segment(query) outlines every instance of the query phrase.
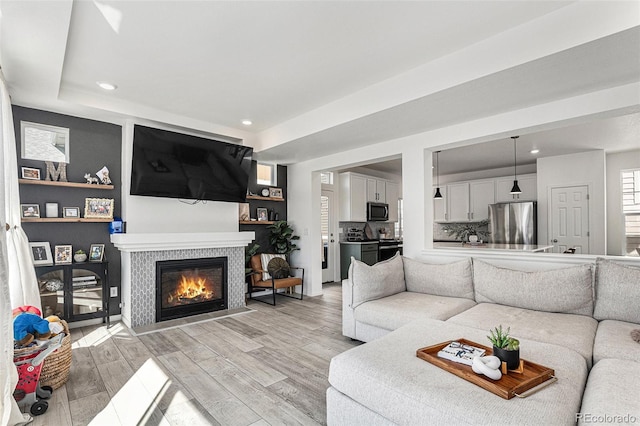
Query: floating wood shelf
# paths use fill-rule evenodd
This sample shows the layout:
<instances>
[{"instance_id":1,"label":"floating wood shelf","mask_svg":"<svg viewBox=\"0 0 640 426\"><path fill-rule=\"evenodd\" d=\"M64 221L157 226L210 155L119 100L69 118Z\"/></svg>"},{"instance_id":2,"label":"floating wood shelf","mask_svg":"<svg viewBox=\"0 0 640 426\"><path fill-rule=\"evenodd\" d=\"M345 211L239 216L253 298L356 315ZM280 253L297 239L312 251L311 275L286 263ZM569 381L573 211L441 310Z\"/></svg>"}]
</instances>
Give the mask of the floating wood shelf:
<instances>
[{"instance_id":1,"label":"floating wood shelf","mask_svg":"<svg viewBox=\"0 0 640 426\"><path fill-rule=\"evenodd\" d=\"M275 223L275 221L240 221L238 222L242 225L270 225Z\"/></svg>"},{"instance_id":2,"label":"floating wood shelf","mask_svg":"<svg viewBox=\"0 0 640 426\"><path fill-rule=\"evenodd\" d=\"M269 197L265 197L254 195L248 195L247 194L246 199L258 200L269 201L285 202L284 198Z\"/></svg>"},{"instance_id":3,"label":"floating wood shelf","mask_svg":"<svg viewBox=\"0 0 640 426\"><path fill-rule=\"evenodd\" d=\"M49 181L41 180L19 179L19 184L41 185L52 186L69 187L90 189L109 190L113 190L115 185L92 184L72 182Z\"/></svg>"},{"instance_id":4,"label":"floating wood shelf","mask_svg":"<svg viewBox=\"0 0 640 426\"><path fill-rule=\"evenodd\" d=\"M86 223L95 222L93 223L101 222L106 223L114 221L112 218L63 218L57 217L59 218L22 218L23 223L29 222L30 223L51 223L55 222L74 223Z\"/></svg>"}]
</instances>

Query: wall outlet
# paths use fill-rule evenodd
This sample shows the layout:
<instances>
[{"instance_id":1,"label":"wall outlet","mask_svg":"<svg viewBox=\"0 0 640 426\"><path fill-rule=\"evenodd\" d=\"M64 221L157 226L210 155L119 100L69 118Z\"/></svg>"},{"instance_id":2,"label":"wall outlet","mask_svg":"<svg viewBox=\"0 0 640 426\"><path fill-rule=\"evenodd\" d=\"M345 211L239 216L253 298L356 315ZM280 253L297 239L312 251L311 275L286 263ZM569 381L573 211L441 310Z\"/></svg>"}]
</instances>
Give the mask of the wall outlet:
<instances>
[{"instance_id":1,"label":"wall outlet","mask_svg":"<svg viewBox=\"0 0 640 426\"><path fill-rule=\"evenodd\" d=\"M116 287L110 287L110 297L117 297L118 295L118 288Z\"/></svg>"}]
</instances>

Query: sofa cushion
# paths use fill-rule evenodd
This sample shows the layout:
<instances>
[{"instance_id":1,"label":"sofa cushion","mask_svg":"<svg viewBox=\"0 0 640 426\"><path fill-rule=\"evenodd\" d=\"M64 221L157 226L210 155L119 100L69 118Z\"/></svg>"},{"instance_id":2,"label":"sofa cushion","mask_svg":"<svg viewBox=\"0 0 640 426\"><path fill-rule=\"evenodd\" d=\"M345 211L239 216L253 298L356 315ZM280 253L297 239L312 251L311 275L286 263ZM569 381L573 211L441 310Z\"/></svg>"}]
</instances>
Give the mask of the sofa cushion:
<instances>
[{"instance_id":1,"label":"sofa cushion","mask_svg":"<svg viewBox=\"0 0 640 426\"><path fill-rule=\"evenodd\" d=\"M629 322L640 324L640 268L622 265L622 264L599 258L596 263L596 300L595 304L594 317L599 320L616 320Z\"/></svg>"},{"instance_id":2,"label":"sofa cushion","mask_svg":"<svg viewBox=\"0 0 640 426\"><path fill-rule=\"evenodd\" d=\"M499 267L474 259L474 278L475 298L478 303L483 302L493 303L539 311L568 313L586 315L593 315L593 301L592 270L591 265L582 265L568 268L531 272L520 271Z\"/></svg>"},{"instance_id":3,"label":"sofa cushion","mask_svg":"<svg viewBox=\"0 0 640 426\"><path fill-rule=\"evenodd\" d=\"M457 297L461 297L474 300L472 267L470 258L452 263L444 264L430 264L403 257L405 279L407 291L423 293L439 296Z\"/></svg>"},{"instance_id":4,"label":"sofa cushion","mask_svg":"<svg viewBox=\"0 0 640 426\"><path fill-rule=\"evenodd\" d=\"M475 305L474 301L463 298L445 297L413 292L402 292L381 299L370 301L359 306L354 311L355 319L359 322L372 325L389 330L394 330L416 319L427 318L445 320Z\"/></svg>"},{"instance_id":5,"label":"sofa cushion","mask_svg":"<svg viewBox=\"0 0 640 426\"><path fill-rule=\"evenodd\" d=\"M397 254L389 259L370 266L351 257L351 264L349 268L348 275L352 283L352 301L351 308L354 308L367 301L377 299L398 293L406 290L402 258Z\"/></svg>"},{"instance_id":6,"label":"sofa cushion","mask_svg":"<svg viewBox=\"0 0 640 426\"><path fill-rule=\"evenodd\" d=\"M332 359L329 372L329 383L338 391L365 407L379 414L393 423L401 425L440 424L527 424L536 425L559 424L574 424L587 376L587 368L583 358L571 350L542 343L522 340L521 356L553 368L559 380L550 386L524 399L516 398L505 400L479 387L417 357L416 352L419 348L462 337L478 342L485 338L486 332L435 320L416 320L376 340L341 353ZM361 424L355 419L347 424Z\"/></svg>"},{"instance_id":7,"label":"sofa cushion","mask_svg":"<svg viewBox=\"0 0 640 426\"><path fill-rule=\"evenodd\" d=\"M485 330L486 334L492 329L499 325L511 328L511 335L516 338L521 338L563 346L573 350L582 355L590 366L592 359L593 344L598 323L594 318L581 315L566 314L543 312L495 304L481 303L447 320L453 323ZM489 345L489 341L485 337L484 342Z\"/></svg>"},{"instance_id":8,"label":"sofa cushion","mask_svg":"<svg viewBox=\"0 0 640 426\"><path fill-rule=\"evenodd\" d=\"M630 424L640 421L640 382L638 378L640 374L640 363L624 360L605 359L597 363L591 370L585 390L580 411L577 415L578 424L581 425L598 423L603 424Z\"/></svg>"},{"instance_id":9,"label":"sofa cushion","mask_svg":"<svg viewBox=\"0 0 640 426\"><path fill-rule=\"evenodd\" d=\"M604 320L599 323L596 334L594 343L593 354L594 364L603 359L611 358L616 359L625 359L640 362L640 344L632 339L631 334L632 330L639 328L638 324L631 323L612 320Z\"/></svg>"}]
</instances>

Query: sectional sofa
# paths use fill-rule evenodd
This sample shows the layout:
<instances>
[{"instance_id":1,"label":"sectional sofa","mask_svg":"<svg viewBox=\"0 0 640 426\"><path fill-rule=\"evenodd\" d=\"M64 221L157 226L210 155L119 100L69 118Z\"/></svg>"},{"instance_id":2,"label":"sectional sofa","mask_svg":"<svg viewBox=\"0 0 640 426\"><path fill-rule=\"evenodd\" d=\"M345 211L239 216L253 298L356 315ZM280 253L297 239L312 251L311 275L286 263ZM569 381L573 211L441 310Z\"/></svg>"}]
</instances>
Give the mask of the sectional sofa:
<instances>
[{"instance_id":1,"label":"sectional sofa","mask_svg":"<svg viewBox=\"0 0 640 426\"><path fill-rule=\"evenodd\" d=\"M567 267L551 266L545 270L527 271L501 267L489 261L469 257L455 262L432 264L397 256L373 266L352 259L348 280L343 280L343 335L368 343L336 356L331 362L327 395L327 418L329 424L572 424L640 422L640 344L633 339L632 331L640 328L640 268L600 258ZM417 348L463 337L487 345L487 331L500 324L508 327L521 343L521 357L554 368L559 381L524 399L504 400L416 357Z\"/></svg>"}]
</instances>

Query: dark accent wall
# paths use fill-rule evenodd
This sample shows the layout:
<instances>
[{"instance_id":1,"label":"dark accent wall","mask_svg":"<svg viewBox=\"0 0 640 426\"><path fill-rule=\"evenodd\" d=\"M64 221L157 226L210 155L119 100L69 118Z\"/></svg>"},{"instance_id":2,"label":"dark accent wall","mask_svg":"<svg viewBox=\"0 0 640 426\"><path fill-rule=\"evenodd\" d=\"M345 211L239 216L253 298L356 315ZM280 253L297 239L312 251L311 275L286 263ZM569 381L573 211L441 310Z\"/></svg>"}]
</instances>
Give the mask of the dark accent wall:
<instances>
[{"instance_id":1,"label":"dark accent wall","mask_svg":"<svg viewBox=\"0 0 640 426\"><path fill-rule=\"evenodd\" d=\"M114 186L114 190L104 190L34 185L20 185L20 195L21 203L26 204L36 203L40 205L41 217L45 217L45 202L57 202L62 216L62 207L79 207L83 217L85 198L111 198L115 199L114 216L120 216L121 208L121 171L122 127L117 125L13 105L13 113L18 159L18 172L20 177L20 166L40 168L42 180L46 177L44 162L40 161L21 159L21 148L20 121L26 121L69 128L70 162L67 167L67 177L69 182L86 182L83 175L90 172L92 176L104 166L108 167ZM90 244L105 244L105 258L109 263L109 287L118 287L118 298L110 298L110 315L119 314L121 270L120 252L111 244L108 227L109 223L24 223L23 227L30 241L49 241L52 249L55 245L72 244L74 252L80 248L88 252Z\"/></svg>"},{"instance_id":2,"label":"dark accent wall","mask_svg":"<svg viewBox=\"0 0 640 426\"><path fill-rule=\"evenodd\" d=\"M287 170L286 166L277 166L277 187L282 189L285 202L261 200L247 200L250 206L250 214L252 218L257 218L256 209L262 206L279 214L279 220L287 220ZM240 224L240 231L254 231L256 236L255 243L260 244L259 253L272 253L274 252L269 241L269 231L266 225L251 224L247 225ZM260 195L260 192L265 186L257 184L257 162L252 160L252 165L248 188L250 192L256 195Z\"/></svg>"}]
</instances>

